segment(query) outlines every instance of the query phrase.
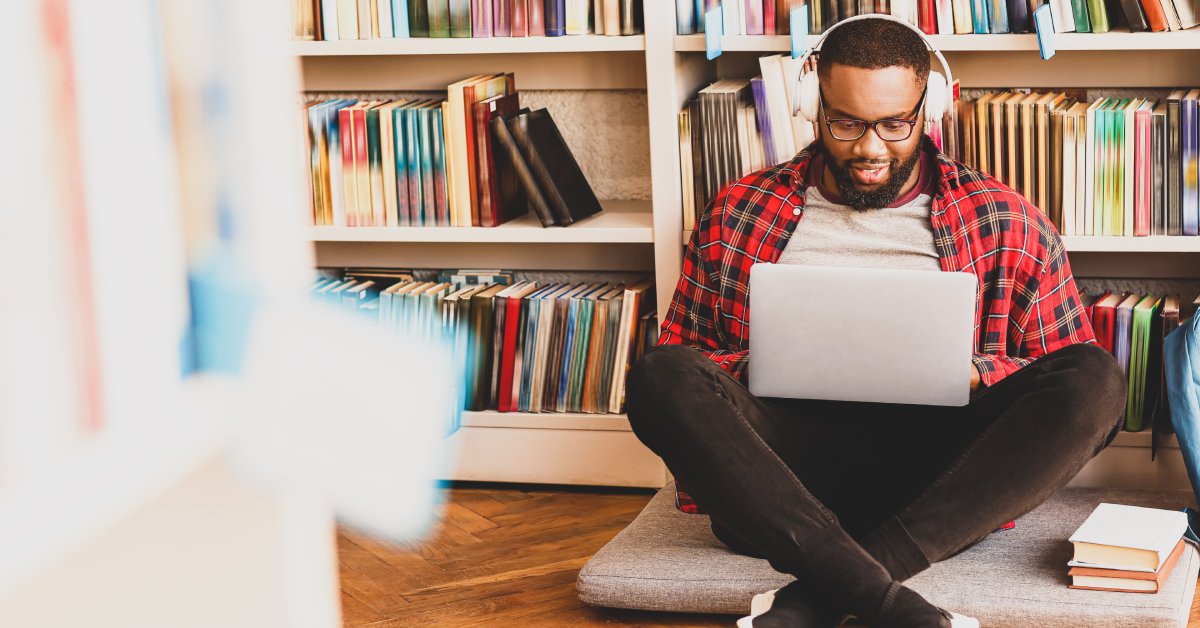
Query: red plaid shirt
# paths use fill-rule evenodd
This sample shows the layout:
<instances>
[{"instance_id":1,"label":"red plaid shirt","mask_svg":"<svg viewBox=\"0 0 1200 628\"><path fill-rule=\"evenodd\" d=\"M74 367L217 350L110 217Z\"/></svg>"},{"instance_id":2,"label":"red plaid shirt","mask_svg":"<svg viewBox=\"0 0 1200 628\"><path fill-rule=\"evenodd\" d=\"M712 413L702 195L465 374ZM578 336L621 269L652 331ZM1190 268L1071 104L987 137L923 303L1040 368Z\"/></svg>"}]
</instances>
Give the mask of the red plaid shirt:
<instances>
[{"instance_id":1,"label":"red plaid shirt","mask_svg":"<svg viewBox=\"0 0 1200 628\"><path fill-rule=\"evenodd\" d=\"M1047 218L1023 196L986 174L937 153L937 188L933 197L930 218L942 271L972 273L979 278L975 317L973 361L984 385L992 385L1041 356L1075 343L1096 342L1090 323L1084 313L1061 239ZM806 176L813 144L786 163L745 176L722 190L702 215L684 254L681 276L664 321L659 343L694 346L745 385L747 380L749 327L748 288L750 269L754 263L775 263L804 214ZM697 513L701 510L677 482L677 506L685 512ZM927 138L922 141L924 150L936 151Z\"/></svg>"}]
</instances>

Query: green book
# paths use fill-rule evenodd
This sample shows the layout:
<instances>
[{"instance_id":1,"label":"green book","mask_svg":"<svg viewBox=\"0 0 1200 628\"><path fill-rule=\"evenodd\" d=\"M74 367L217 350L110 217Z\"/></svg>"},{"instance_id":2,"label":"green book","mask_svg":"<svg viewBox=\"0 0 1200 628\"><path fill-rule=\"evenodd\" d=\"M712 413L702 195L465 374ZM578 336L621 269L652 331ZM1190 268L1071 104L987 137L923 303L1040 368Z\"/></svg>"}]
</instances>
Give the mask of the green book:
<instances>
[{"instance_id":1,"label":"green book","mask_svg":"<svg viewBox=\"0 0 1200 628\"><path fill-rule=\"evenodd\" d=\"M1132 319L1130 365L1128 377L1128 401L1126 411L1125 429L1129 431L1139 431L1144 429L1147 416L1147 379L1154 323L1162 304L1162 299L1151 295L1144 298L1135 306ZM1157 394L1158 390L1151 390L1149 394Z\"/></svg>"},{"instance_id":2,"label":"green book","mask_svg":"<svg viewBox=\"0 0 1200 628\"><path fill-rule=\"evenodd\" d=\"M1087 10L1090 20L1091 33L1104 33L1112 29L1109 21L1105 0L1086 0Z\"/></svg>"},{"instance_id":3,"label":"green book","mask_svg":"<svg viewBox=\"0 0 1200 628\"><path fill-rule=\"evenodd\" d=\"M1076 28L1076 32L1084 33L1091 32L1091 27L1086 0L1072 0L1071 2L1073 15Z\"/></svg>"},{"instance_id":4,"label":"green book","mask_svg":"<svg viewBox=\"0 0 1200 628\"><path fill-rule=\"evenodd\" d=\"M471 0L449 0L449 33L451 37L472 37L471 10Z\"/></svg>"},{"instance_id":5,"label":"green book","mask_svg":"<svg viewBox=\"0 0 1200 628\"><path fill-rule=\"evenodd\" d=\"M408 10L408 15L409 37L430 37L430 17L428 9L427 0L407 0ZM1104 0L1095 0L1101 2Z\"/></svg>"}]
</instances>

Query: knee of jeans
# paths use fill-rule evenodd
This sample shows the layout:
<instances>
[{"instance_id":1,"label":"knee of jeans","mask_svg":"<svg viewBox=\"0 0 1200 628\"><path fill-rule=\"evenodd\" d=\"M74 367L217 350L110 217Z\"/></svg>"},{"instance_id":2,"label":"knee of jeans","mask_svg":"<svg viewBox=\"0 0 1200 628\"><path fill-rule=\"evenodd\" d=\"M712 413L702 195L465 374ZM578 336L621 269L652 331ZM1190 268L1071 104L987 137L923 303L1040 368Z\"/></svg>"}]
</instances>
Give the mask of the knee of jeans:
<instances>
[{"instance_id":1,"label":"knee of jeans","mask_svg":"<svg viewBox=\"0 0 1200 628\"><path fill-rule=\"evenodd\" d=\"M1127 394L1127 377L1113 356L1100 346L1093 344L1078 344L1062 349L1060 358L1068 363L1063 372L1065 376L1061 392L1066 398L1067 407L1074 411L1070 413L1086 424L1099 430L1106 435L1123 420L1124 410Z\"/></svg>"},{"instance_id":2,"label":"knee of jeans","mask_svg":"<svg viewBox=\"0 0 1200 628\"><path fill-rule=\"evenodd\" d=\"M643 434L650 423L659 424L670 419L672 413L668 402L682 394L695 394L702 383L698 376L704 376L707 359L695 349L680 345L663 345L651 349L630 368L626 384L626 410L631 426L636 433Z\"/></svg>"}]
</instances>

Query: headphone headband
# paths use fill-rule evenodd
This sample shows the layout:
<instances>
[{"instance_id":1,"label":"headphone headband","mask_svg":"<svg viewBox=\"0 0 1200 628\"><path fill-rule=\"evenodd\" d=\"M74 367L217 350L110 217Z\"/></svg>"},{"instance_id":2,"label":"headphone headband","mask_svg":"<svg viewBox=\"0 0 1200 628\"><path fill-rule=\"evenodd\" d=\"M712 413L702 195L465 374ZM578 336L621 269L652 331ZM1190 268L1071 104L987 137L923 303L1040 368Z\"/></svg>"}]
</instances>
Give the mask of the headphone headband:
<instances>
[{"instance_id":1,"label":"headphone headband","mask_svg":"<svg viewBox=\"0 0 1200 628\"><path fill-rule=\"evenodd\" d=\"M836 29L848 23L861 20L872 19L888 20L902 25L917 34L929 51L933 53L941 65L948 89L953 86L953 77L948 64L941 52L930 42L925 33L909 22L887 14L865 14L850 17L838 22L826 30L814 46L810 48L801 56L799 65L801 74L805 73L805 65L810 57L819 50L828 36ZM791 108L793 117L800 111L800 89L794 89Z\"/></svg>"}]
</instances>

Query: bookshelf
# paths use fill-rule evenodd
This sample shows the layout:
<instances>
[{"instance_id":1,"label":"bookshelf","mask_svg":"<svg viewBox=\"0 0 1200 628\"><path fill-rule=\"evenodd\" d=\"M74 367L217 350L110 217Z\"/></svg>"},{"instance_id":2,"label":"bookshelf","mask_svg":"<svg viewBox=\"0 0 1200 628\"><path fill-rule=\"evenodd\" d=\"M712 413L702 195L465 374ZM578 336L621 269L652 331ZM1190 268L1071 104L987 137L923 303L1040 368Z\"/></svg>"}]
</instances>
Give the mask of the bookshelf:
<instances>
[{"instance_id":1,"label":"bookshelf","mask_svg":"<svg viewBox=\"0 0 1200 628\"><path fill-rule=\"evenodd\" d=\"M606 201L606 214L569 228L541 229L530 217L496 229L354 229L309 228L304 236L315 244L317 261L323 266L481 267L574 270L636 270L654 273L658 311L665 312L680 272L683 245L692 234L683 230L676 113L695 92L717 78L755 76L759 54L791 50L788 37L736 36L722 38L725 54L713 61L706 60L704 35L676 36L675 1L644 1L644 36L468 40L422 39L351 42L293 42L291 50L301 61L306 91L440 89L457 79L485 71L515 71L520 90L642 90L645 94L644 124L649 146L649 201ZM467 412L455 440L460 452L456 470L446 479L593 484L660 487L669 477L663 464L635 439L624 416ZM1057 57L1041 61L1035 35L953 35L932 37L965 87L1067 87L1160 88L1200 84L1200 28L1167 33L1062 34L1056 37ZM1200 279L1200 237L1096 238L1065 238L1076 275ZM1118 439L1120 455L1102 455L1081 482L1107 482L1121 474L1173 485L1185 476L1175 462L1149 464L1148 436L1121 434Z\"/></svg>"}]
</instances>

